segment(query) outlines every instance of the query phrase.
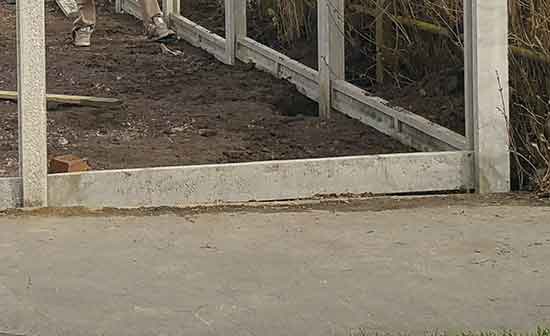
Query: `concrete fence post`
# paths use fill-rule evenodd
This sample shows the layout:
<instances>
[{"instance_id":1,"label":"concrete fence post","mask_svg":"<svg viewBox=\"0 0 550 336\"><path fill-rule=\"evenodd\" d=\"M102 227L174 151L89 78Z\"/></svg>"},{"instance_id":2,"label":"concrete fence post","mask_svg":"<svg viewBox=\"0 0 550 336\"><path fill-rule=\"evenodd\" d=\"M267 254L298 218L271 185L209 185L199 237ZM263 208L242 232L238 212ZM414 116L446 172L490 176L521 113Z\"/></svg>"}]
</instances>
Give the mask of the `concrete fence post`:
<instances>
[{"instance_id":1,"label":"concrete fence post","mask_svg":"<svg viewBox=\"0 0 550 336\"><path fill-rule=\"evenodd\" d=\"M345 77L345 41L344 8L344 0L318 0L318 61L319 83L320 94L319 101L319 114L322 119L330 119L332 101L332 80L343 80Z\"/></svg>"},{"instance_id":2,"label":"concrete fence post","mask_svg":"<svg viewBox=\"0 0 550 336\"><path fill-rule=\"evenodd\" d=\"M181 14L180 9L180 0L162 0L163 13L167 21L170 22L172 14L173 15L179 15Z\"/></svg>"},{"instance_id":3,"label":"concrete fence post","mask_svg":"<svg viewBox=\"0 0 550 336\"><path fill-rule=\"evenodd\" d=\"M239 40L247 36L247 0L225 0L225 19L226 41L226 52L227 64L234 65L236 60L237 45Z\"/></svg>"},{"instance_id":4,"label":"concrete fence post","mask_svg":"<svg viewBox=\"0 0 550 336\"><path fill-rule=\"evenodd\" d=\"M43 0L26 0L17 2L17 54L18 74L17 79L18 97L19 133L19 157L20 175L22 179L22 206L27 207L47 207L47 130L45 56L45 5Z\"/></svg>"},{"instance_id":5,"label":"concrete fence post","mask_svg":"<svg viewBox=\"0 0 550 336\"><path fill-rule=\"evenodd\" d=\"M115 0L115 12L119 14L123 13L123 5L122 1L124 0Z\"/></svg>"},{"instance_id":6,"label":"concrete fence post","mask_svg":"<svg viewBox=\"0 0 550 336\"><path fill-rule=\"evenodd\" d=\"M345 0L329 0L329 19L330 41L330 50L331 54L330 61L331 72L333 80L345 80L345 16Z\"/></svg>"},{"instance_id":7,"label":"concrete fence post","mask_svg":"<svg viewBox=\"0 0 550 336\"><path fill-rule=\"evenodd\" d=\"M236 11L236 6L239 0L225 0L225 36L226 34L225 47L226 63L230 65L235 65L236 53L236 15L239 15Z\"/></svg>"},{"instance_id":8,"label":"concrete fence post","mask_svg":"<svg viewBox=\"0 0 550 336\"><path fill-rule=\"evenodd\" d=\"M498 0L465 0L465 83L466 115L466 134L470 148L474 151L475 156L474 165L476 190L481 193L506 192L510 191L509 108L508 12L508 1Z\"/></svg>"}]
</instances>

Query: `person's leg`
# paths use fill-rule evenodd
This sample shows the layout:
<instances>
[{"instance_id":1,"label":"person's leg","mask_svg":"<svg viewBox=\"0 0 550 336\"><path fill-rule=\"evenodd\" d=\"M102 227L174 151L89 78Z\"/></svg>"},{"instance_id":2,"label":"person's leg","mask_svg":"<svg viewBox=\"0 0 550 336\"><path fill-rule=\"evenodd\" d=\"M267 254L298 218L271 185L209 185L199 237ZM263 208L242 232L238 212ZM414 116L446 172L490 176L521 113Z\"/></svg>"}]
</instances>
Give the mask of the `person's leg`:
<instances>
[{"instance_id":1,"label":"person's leg","mask_svg":"<svg viewBox=\"0 0 550 336\"><path fill-rule=\"evenodd\" d=\"M140 3L141 3L143 18L143 22L146 24L150 23L154 17L163 15L158 3L157 0L141 0Z\"/></svg>"},{"instance_id":2,"label":"person's leg","mask_svg":"<svg viewBox=\"0 0 550 336\"><path fill-rule=\"evenodd\" d=\"M157 0L141 0L140 3L142 8L143 22L145 26L147 36L150 40L159 42L163 43L168 42L175 40L176 36L175 32L168 28L163 18L163 14L158 4Z\"/></svg>"},{"instance_id":3,"label":"person's leg","mask_svg":"<svg viewBox=\"0 0 550 336\"><path fill-rule=\"evenodd\" d=\"M75 46L90 46L91 35L95 26L96 22L96 11L95 0L77 0L78 5L80 14L76 21L74 22L74 26L72 34L73 38L73 42Z\"/></svg>"},{"instance_id":4,"label":"person's leg","mask_svg":"<svg viewBox=\"0 0 550 336\"><path fill-rule=\"evenodd\" d=\"M96 23L96 8L94 0L77 0L77 2L80 14L76 21L74 23L74 27L78 29L78 28L89 27L94 27Z\"/></svg>"}]
</instances>

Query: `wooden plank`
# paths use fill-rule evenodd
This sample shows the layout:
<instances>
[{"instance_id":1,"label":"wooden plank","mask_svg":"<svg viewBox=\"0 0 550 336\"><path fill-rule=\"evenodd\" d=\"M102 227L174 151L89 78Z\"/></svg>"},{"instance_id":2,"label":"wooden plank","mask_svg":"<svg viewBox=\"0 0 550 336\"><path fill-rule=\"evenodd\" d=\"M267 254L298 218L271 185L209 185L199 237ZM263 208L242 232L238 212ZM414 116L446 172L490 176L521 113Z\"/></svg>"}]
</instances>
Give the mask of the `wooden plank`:
<instances>
[{"instance_id":1,"label":"wooden plank","mask_svg":"<svg viewBox=\"0 0 550 336\"><path fill-rule=\"evenodd\" d=\"M52 94L47 94L46 98L48 102L54 102L64 104L79 105L83 106L100 107L110 107L117 106L121 104L121 100L114 98L105 98L85 96L64 95ZM17 101L18 99L17 92L13 91L0 91L0 99L5 100Z\"/></svg>"},{"instance_id":2,"label":"wooden plank","mask_svg":"<svg viewBox=\"0 0 550 336\"><path fill-rule=\"evenodd\" d=\"M50 205L59 207L80 206L96 208L105 207L137 207L182 206L186 205L311 198L319 195L336 194L390 194L460 190L464 191L472 188L472 152L441 152L437 153L416 153L299 160L210 165L102 171L50 175L48 179Z\"/></svg>"},{"instance_id":3,"label":"wooden plank","mask_svg":"<svg viewBox=\"0 0 550 336\"><path fill-rule=\"evenodd\" d=\"M78 6L75 0L56 0L57 4L65 15L65 16L70 17L76 17L79 15L79 11Z\"/></svg>"}]
</instances>

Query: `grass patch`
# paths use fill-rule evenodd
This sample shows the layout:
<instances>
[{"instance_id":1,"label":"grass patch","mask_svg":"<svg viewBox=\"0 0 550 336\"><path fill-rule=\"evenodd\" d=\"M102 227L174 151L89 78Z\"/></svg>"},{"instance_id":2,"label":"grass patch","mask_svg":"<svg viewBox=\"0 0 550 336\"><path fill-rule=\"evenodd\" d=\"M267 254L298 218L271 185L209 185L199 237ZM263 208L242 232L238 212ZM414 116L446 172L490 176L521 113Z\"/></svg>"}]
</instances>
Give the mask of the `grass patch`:
<instances>
[{"instance_id":1,"label":"grass patch","mask_svg":"<svg viewBox=\"0 0 550 336\"><path fill-rule=\"evenodd\" d=\"M518 332L510 330L497 330L479 331L475 332L471 331L466 331L454 332L450 331L444 332L439 331L429 332L425 333L425 336L550 336L550 328L538 327L536 331L526 332ZM349 336L410 336L406 333L392 334L388 334L372 333L367 331L363 329L359 329L356 331L352 331Z\"/></svg>"}]
</instances>

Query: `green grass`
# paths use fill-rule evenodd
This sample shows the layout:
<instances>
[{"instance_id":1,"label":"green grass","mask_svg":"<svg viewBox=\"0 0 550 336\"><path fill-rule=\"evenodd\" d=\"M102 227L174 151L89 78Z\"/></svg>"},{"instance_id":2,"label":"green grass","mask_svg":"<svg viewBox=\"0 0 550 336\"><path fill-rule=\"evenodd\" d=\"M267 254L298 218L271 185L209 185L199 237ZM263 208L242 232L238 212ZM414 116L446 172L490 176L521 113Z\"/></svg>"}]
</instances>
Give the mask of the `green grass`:
<instances>
[{"instance_id":1,"label":"green grass","mask_svg":"<svg viewBox=\"0 0 550 336\"><path fill-rule=\"evenodd\" d=\"M550 336L550 328L538 327L536 331L526 332L519 332L511 330L499 330L477 331L478 332L470 331L466 331L454 332L450 331L444 332L443 331L427 332L424 334L427 336ZM350 336L410 336L406 333L392 334L386 334L374 333L368 332L363 329L358 330L350 333Z\"/></svg>"}]
</instances>

